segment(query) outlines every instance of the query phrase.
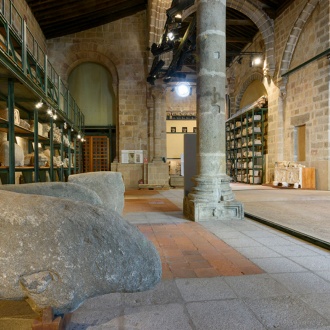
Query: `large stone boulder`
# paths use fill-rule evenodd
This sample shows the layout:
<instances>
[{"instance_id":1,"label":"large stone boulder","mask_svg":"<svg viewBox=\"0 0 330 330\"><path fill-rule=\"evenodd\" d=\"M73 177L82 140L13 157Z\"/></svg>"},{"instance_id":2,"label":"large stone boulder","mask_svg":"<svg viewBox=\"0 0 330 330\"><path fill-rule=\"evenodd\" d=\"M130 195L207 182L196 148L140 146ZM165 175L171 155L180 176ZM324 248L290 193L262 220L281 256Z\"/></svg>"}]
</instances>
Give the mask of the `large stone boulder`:
<instances>
[{"instance_id":1,"label":"large stone boulder","mask_svg":"<svg viewBox=\"0 0 330 330\"><path fill-rule=\"evenodd\" d=\"M22 194L5 191L0 191L0 258L1 262L0 283L0 299L27 299L35 310L51 306L56 314L66 313L75 310L86 298L113 292L131 292L147 290L153 287L161 279L161 264L159 256L155 248L136 227L123 220L117 212L82 202L47 196Z\"/></svg>"},{"instance_id":2,"label":"large stone boulder","mask_svg":"<svg viewBox=\"0 0 330 330\"><path fill-rule=\"evenodd\" d=\"M121 215L123 211L124 205L124 196L125 188L121 173L117 172L103 171L101 172L93 172L70 175L68 179L69 182L81 185L95 191L100 197L103 202L103 206L108 209L115 210Z\"/></svg>"},{"instance_id":3,"label":"large stone boulder","mask_svg":"<svg viewBox=\"0 0 330 330\"><path fill-rule=\"evenodd\" d=\"M80 201L95 205L99 205L102 206L103 202L99 196L96 192L86 187L79 185L71 183L57 182L43 182L41 183L31 183L18 185L16 184L4 185L0 185L0 190L3 190L20 193L27 194L41 195L57 197Z\"/></svg>"}]
</instances>

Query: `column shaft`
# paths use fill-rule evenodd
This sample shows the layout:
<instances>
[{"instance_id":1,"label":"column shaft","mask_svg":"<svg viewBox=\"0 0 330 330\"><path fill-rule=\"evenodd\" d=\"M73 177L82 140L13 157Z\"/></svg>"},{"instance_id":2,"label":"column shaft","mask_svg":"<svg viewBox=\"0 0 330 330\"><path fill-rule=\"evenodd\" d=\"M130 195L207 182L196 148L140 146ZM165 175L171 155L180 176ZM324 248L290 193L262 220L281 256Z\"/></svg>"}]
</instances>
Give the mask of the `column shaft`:
<instances>
[{"instance_id":1,"label":"column shaft","mask_svg":"<svg viewBox=\"0 0 330 330\"><path fill-rule=\"evenodd\" d=\"M198 129L197 142L197 175L194 179L196 184L184 202L184 213L191 219L196 221L217 219L242 218L242 205L234 200L234 196L229 184L230 178L226 175L225 138L225 110L226 58L226 37L225 33L226 23L226 0L197 0L197 55L199 60L197 70L197 125Z\"/></svg>"}]
</instances>

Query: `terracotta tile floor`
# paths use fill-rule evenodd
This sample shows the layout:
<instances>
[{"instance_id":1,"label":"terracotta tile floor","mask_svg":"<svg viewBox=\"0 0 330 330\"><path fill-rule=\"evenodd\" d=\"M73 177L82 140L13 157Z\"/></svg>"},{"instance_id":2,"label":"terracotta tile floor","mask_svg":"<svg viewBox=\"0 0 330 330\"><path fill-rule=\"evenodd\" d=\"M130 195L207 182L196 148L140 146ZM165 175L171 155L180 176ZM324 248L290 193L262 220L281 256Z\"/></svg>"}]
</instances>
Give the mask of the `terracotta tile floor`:
<instances>
[{"instance_id":1,"label":"terracotta tile floor","mask_svg":"<svg viewBox=\"0 0 330 330\"><path fill-rule=\"evenodd\" d=\"M141 224L137 226L142 233L155 245L161 257L163 272L163 279L227 276L235 276L249 274L259 274L264 272L261 269L240 254L198 223L188 221L184 223ZM165 198L155 190L129 190L125 192L125 201L124 214L139 212L176 212L182 210L169 200Z\"/></svg>"},{"instance_id":2,"label":"terracotta tile floor","mask_svg":"<svg viewBox=\"0 0 330 330\"><path fill-rule=\"evenodd\" d=\"M198 224L193 222L186 222L188 223L138 225L139 230L155 245L161 257L163 272L163 279L180 278L212 277L221 276L233 276L264 273L263 271L235 250Z\"/></svg>"},{"instance_id":3,"label":"terracotta tile floor","mask_svg":"<svg viewBox=\"0 0 330 330\"><path fill-rule=\"evenodd\" d=\"M169 212L180 211L180 209L174 204L168 200L163 198L152 198L148 199L140 198L131 198L129 199L125 199L125 203L124 214L130 213L133 212Z\"/></svg>"}]
</instances>

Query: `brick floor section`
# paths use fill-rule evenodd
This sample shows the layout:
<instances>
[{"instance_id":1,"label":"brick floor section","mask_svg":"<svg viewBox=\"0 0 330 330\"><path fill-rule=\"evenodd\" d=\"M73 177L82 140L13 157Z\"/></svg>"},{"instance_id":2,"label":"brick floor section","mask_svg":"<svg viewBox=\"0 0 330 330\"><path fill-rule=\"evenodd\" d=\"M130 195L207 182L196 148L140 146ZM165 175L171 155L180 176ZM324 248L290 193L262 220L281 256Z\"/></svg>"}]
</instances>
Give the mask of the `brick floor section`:
<instances>
[{"instance_id":1,"label":"brick floor section","mask_svg":"<svg viewBox=\"0 0 330 330\"><path fill-rule=\"evenodd\" d=\"M180 211L180 209L174 204L167 199L157 198L148 199L148 198L145 199L141 198L137 199L131 198L133 199L125 199L124 214L134 212L171 212Z\"/></svg>"},{"instance_id":2,"label":"brick floor section","mask_svg":"<svg viewBox=\"0 0 330 330\"><path fill-rule=\"evenodd\" d=\"M163 272L163 279L182 278L213 277L220 276L234 276L255 274L259 274L265 272L258 267L224 242L197 223L189 222L190 223L168 224L148 224L138 225L139 230L155 245L161 257Z\"/></svg>"}]
</instances>

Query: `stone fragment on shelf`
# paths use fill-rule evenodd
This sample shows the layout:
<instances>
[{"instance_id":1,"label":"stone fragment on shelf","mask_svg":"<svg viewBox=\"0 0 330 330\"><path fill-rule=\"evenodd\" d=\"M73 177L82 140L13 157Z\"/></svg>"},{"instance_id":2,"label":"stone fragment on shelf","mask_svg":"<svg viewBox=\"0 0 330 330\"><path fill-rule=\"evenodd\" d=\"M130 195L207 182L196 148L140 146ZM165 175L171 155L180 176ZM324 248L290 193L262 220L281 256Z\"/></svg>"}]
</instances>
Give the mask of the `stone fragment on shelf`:
<instances>
[{"instance_id":1,"label":"stone fragment on shelf","mask_svg":"<svg viewBox=\"0 0 330 330\"><path fill-rule=\"evenodd\" d=\"M2 166L9 166L10 162L9 157L9 141L5 141L1 143L0 148L0 162ZM24 166L24 154L23 150L19 145L15 143L15 166Z\"/></svg>"}]
</instances>

